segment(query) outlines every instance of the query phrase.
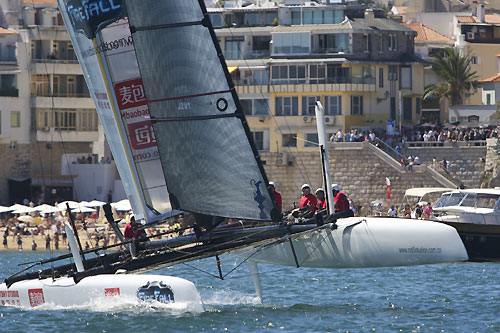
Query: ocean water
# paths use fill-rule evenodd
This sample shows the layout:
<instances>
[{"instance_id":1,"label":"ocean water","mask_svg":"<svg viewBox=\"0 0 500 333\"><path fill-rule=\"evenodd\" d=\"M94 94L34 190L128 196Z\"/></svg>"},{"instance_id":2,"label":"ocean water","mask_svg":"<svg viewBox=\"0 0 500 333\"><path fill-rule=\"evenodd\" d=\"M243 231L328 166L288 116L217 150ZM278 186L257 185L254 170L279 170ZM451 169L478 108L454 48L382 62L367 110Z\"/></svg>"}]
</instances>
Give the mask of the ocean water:
<instances>
[{"instance_id":1,"label":"ocean water","mask_svg":"<svg viewBox=\"0 0 500 333\"><path fill-rule=\"evenodd\" d=\"M211 276L218 274L215 258L202 260L159 270L151 273L179 276L195 283L203 299L207 311L203 313L192 313L170 308L141 306L130 304L93 304L75 308L35 308L29 310L0 306L0 330L4 332L43 332L47 331L64 332L119 332L221 331L226 330L239 332L268 330L273 331L325 331L344 332L393 331L416 332L500 332L500 263L460 263L403 267L359 269L319 269L284 267L259 264L264 297L262 305L258 302L246 263L242 265L222 281ZM0 252L0 278L4 278L18 270L18 263L49 257L50 253L14 252ZM228 272L240 263L240 259L228 255L221 258L223 272Z\"/></svg>"}]
</instances>

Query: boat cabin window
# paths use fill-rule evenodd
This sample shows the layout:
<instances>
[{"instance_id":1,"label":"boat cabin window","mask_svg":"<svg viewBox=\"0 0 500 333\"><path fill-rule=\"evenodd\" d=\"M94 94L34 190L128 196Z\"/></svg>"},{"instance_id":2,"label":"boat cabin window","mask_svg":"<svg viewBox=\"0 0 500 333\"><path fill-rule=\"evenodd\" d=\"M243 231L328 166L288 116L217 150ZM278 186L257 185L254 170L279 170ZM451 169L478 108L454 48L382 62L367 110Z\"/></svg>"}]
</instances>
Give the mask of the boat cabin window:
<instances>
[{"instance_id":1,"label":"boat cabin window","mask_svg":"<svg viewBox=\"0 0 500 333\"><path fill-rule=\"evenodd\" d=\"M464 196L460 193L445 193L438 199L434 205L435 208L451 206L457 206L462 201L463 197Z\"/></svg>"},{"instance_id":2,"label":"boat cabin window","mask_svg":"<svg viewBox=\"0 0 500 333\"><path fill-rule=\"evenodd\" d=\"M498 195L488 194L477 194L476 208L485 208L494 209L496 204L498 201L499 197Z\"/></svg>"}]
</instances>

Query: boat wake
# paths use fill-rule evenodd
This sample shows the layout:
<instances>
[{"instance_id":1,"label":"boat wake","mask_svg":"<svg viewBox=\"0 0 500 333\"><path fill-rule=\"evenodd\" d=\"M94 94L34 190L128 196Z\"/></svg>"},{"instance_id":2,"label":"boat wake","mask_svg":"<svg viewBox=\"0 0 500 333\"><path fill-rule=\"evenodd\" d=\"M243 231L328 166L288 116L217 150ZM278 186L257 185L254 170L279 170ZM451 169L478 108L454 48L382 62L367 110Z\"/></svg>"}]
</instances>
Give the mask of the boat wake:
<instances>
[{"instance_id":1,"label":"boat wake","mask_svg":"<svg viewBox=\"0 0 500 333\"><path fill-rule=\"evenodd\" d=\"M178 302L166 304L154 301L148 302L138 300L133 297L120 296L115 298L105 297L107 298L96 298L89 302L77 305L67 306L63 306L50 303L46 303L33 308L27 309L30 311L86 311L99 313L120 312L125 312L136 313L140 311L141 313L147 312L164 313L169 315L178 316L189 313L197 314L201 313L199 304L192 302Z\"/></svg>"}]
</instances>

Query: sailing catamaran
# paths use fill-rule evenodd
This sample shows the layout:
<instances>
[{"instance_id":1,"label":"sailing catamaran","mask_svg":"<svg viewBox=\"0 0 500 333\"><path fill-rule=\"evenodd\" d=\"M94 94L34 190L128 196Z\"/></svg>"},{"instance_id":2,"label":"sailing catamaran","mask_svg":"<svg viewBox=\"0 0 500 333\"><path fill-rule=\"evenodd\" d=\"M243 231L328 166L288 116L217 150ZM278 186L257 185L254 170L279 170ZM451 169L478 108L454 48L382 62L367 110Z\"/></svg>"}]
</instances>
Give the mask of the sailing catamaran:
<instances>
[{"instance_id":1,"label":"sailing catamaran","mask_svg":"<svg viewBox=\"0 0 500 333\"><path fill-rule=\"evenodd\" d=\"M84 74L136 219L146 224L157 223L182 212L189 212L194 215L196 233L165 240L143 242L136 259L126 251L115 251L89 260L81 260L86 251L72 244L74 263L32 273L22 273L9 277L0 288L0 293L14 290L23 295L21 306L29 306L29 290L38 289L47 302L63 302L64 294L72 287L80 293L105 293L106 288L120 288L111 274L119 272L134 273L207 257L232 252L244 257L250 264L259 296L257 262L312 267L363 267L426 264L467 260L467 254L454 228L438 223L400 219L350 218L337 221L328 216L313 222L287 223L283 221L269 188L265 172L208 15L203 0L58 0L60 10ZM159 277L154 281L148 280L149 285L161 290L161 285L169 285L171 292L198 303L199 296L194 288L173 288L172 277ZM227 219L245 220L250 222L220 225ZM105 283L91 285L88 281L108 277ZM107 218L120 236L111 214ZM46 263L69 257L67 255L42 262ZM144 282L134 275L126 274L119 278L130 277Z\"/></svg>"}]
</instances>

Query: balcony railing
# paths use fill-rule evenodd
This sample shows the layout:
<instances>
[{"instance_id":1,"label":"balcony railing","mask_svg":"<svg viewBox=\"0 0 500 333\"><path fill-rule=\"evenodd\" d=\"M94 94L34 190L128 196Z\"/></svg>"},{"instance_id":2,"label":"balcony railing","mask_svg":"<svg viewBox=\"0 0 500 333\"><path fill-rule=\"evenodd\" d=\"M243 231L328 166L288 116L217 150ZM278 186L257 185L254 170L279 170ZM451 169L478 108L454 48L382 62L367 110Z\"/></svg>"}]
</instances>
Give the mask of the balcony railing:
<instances>
[{"instance_id":1,"label":"balcony railing","mask_svg":"<svg viewBox=\"0 0 500 333\"><path fill-rule=\"evenodd\" d=\"M80 93L60 92L55 92L52 94L48 92L32 92L32 96L35 97L61 97L80 98L90 98L90 93Z\"/></svg>"},{"instance_id":2,"label":"balcony railing","mask_svg":"<svg viewBox=\"0 0 500 333\"><path fill-rule=\"evenodd\" d=\"M35 63L45 63L64 64L78 64L78 60L76 59L60 59L46 58L42 58L40 59L32 59L32 62Z\"/></svg>"}]
</instances>

